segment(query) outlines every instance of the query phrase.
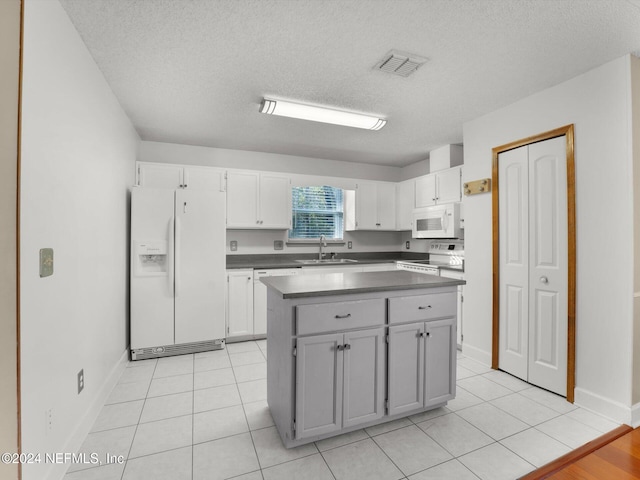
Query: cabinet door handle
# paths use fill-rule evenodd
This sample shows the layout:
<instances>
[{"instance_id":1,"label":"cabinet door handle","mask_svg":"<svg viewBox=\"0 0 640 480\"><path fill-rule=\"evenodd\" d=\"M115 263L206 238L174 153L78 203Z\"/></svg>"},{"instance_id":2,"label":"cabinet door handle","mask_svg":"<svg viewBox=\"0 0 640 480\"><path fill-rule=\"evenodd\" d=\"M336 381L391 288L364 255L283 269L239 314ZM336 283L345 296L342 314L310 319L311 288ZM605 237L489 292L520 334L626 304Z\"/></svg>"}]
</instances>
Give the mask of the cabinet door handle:
<instances>
[{"instance_id":1,"label":"cabinet door handle","mask_svg":"<svg viewBox=\"0 0 640 480\"><path fill-rule=\"evenodd\" d=\"M351 317L351 314L349 313L345 315L335 315L335 318L338 319L342 319Z\"/></svg>"},{"instance_id":2,"label":"cabinet door handle","mask_svg":"<svg viewBox=\"0 0 640 480\"><path fill-rule=\"evenodd\" d=\"M425 332L425 335L428 337L430 337L430 332Z\"/></svg>"},{"instance_id":3,"label":"cabinet door handle","mask_svg":"<svg viewBox=\"0 0 640 480\"><path fill-rule=\"evenodd\" d=\"M344 350L344 345L337 345L337 350L340 351Z\"/></svg>"},{"instance_id":4,"label":"cabinet door handle","mask_svg":"<svg viewBox=\"0 0 640 480\"><path fill-rule=\"evenodd\" d=\"M431 304L426 306L419 306L418 308L419 310L423 310L432 308Z\"/></svg>"},{"instance_id":5,"label":"cabinet door handle","mask_svg":"<svg viewBox=\"0 0 640 480\"><path fill-rule=\"evenodd\" d=\"M345 344L344 346L344 350L349 350L351 349L351 345L349 344Z\"/></svg>"}]
</instances>

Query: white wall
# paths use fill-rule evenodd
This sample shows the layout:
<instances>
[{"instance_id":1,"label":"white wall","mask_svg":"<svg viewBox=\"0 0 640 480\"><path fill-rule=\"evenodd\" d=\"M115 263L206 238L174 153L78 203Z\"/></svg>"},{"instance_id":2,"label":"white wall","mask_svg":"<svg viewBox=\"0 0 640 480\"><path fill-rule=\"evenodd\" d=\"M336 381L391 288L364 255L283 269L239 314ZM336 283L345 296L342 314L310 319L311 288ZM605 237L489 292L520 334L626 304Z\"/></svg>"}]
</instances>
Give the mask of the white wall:
<instances>
[{"instance_id":1,"label":"white wall","mask_svg":"<svg viewBox=\"0 0 640 480\"><path fill-rule=\"evenodd\" d=\"M20 26L20 0L0 1L0 452L18 452L18 446L17 326L17 228L16 224L17 212L18 129ZM0 463L0 479L13 480L18 479L18 465Z\"/></svg>"},{"instance_id":2,"label":"white wall","mask_svg":"<svg viewBox=\"0 0 640 480\"><path fill-rule=\"evenodd\" d=\"M231 255L262 254L295 254L318 253L319 247L317 243L308 245L286 245L287 237L287 231L269 230L227 230L227 254ZM348 257L348 253L361 252L396 252L401 250L401 232L353 231L344 233L344 245L328 243L324 251L328 253L334 252L340 257ZM276 240L285 242L283 251L274 251L274 244ZM232 253L229 249L230 241L238 241L238 250ZM352 241L352 249L348 249L347 241Z\"/></svg>"},{"instance_id":3,"label":"white wall","mask_svg":"<svg viewBox=\"0 0 640 480\"><path fill-rule=\"evenodd\" d=\"M426 159L406 166L401 169L400 177L400 181L406 180L424 175L431 173L430 166L430 160Z\"/></svg>"},{"instance_id":4,"label":"white wall","mask_svg":"<svg viewBox=\"0 0 640 480\"><path fill-rule=\"evenodd\" d=\"M128 290L128 188L132 183L139 138L60 4L55 0L29 0L25 2L21 209L21 279L22 451L27 452L73 452L78 449L119 370L127 346ZM24 480L60 479L66 466L44 464L24 466ZM39 248L54 248L54 275L49 277L39 278ZM76 374L84 368L85 388L81 394L77 393ZM45 429L45 412L52 408L53 420L51 432Z\"/></svg>"},{"instance_id":5,"label":"white wall","mask_svg":"<svg viewBox=\"0 0 640 480\"><path fill-rule=\"evenodd\" d=\"M374 165L359 163L268 153L174 144L166 143L142 141L138 161L185 164L267 171L285 172L295 174L320 175L396 182L400 180L401 168L397 167Z\"/></svg>"},{"instance_id":6,"label":"white wall","mask_svg":"<svg viewBox=\"0 0 640 480\"><path fill-rule=\"evenodd\" d=\"M634 176L634 289L634 313L633 376L632 380L633 390L632 404L640 404L640 58L631 56L631 78L632 114L630 125L633 142L632 148ZM640 411L637 412L638 418L634 419L634 422L640 423Z\"/></svg>"},{"instance_id":7,"label":"white wall","mask_svg":"<svg viewBox=\"0 0 640 480\"><path fill-rule=\"evenodd\" d=\"M631 403L633 288L633 213L632 168L630 154L630 58L626 56L464 125L465 168L463 182L491 176L492 148L571 123L575 124L577 262L577 293L576 328L577 350L576 403L622 421L629 421ZM491 195L465 197L465 245L467 286L465 296L465 353L489 364L491 351L492 289L491 224Z\"/></svg>"}]
</instances>

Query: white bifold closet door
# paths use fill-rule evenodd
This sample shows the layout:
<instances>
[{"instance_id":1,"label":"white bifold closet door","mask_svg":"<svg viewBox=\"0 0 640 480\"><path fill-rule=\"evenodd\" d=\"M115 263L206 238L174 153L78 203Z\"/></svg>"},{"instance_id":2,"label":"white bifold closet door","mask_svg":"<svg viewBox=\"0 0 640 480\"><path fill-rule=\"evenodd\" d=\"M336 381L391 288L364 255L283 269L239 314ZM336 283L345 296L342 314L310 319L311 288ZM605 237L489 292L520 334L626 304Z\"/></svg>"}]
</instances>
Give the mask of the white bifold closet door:
<instances>
[{"instance_id":1,"label":"white bifold closet door","mask_svg":"<svg viewBox=\"0 0 640 480\"><path fill-rule=\"evenodd\" d=\"M499 205L500 267L499 368L528 382L562 395L566 396L567 368L568 306L568 251L566 137L562 136L499 153Z\"/></svg>"}]
</instances>

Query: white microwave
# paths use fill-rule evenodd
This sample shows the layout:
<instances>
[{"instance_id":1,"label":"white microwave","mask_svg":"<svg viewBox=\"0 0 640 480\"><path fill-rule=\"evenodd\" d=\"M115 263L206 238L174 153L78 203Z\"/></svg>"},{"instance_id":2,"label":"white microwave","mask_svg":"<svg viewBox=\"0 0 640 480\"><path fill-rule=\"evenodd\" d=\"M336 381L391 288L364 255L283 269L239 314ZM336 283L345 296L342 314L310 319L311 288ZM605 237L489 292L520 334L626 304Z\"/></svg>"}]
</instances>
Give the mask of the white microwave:
<instances>
[{"instance_id":1,"label":"white microwave","mask_svg":"<svg viewBox=\"0 0 640 480\"><path fill-rule=\"evenodd\" d=\"M412 237L428 239L433 238L447 238L452 239L459 238L463 238L463 231L460 220L460 207L459 203L452 203L414 209L412 217Z\"/></svg>"}]
</instances>

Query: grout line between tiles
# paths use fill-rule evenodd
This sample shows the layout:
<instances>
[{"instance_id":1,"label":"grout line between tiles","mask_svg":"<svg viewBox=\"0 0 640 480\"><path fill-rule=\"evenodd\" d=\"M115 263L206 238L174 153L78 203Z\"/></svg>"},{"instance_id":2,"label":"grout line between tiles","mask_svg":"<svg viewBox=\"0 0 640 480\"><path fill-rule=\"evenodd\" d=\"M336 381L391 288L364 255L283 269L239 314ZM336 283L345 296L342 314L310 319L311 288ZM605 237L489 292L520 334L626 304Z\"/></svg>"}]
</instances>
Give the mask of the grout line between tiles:
<instances>
[{"instance_id":1,"label":"grout line between tiles","mask_svg":"<svg viewBox=\"0 0 640 480\"><path fill-rule=\"evenodd\" d=\"M378 448L378 449L382 451L385 456L386 456L402 475L406 477L407 475L396 463L379 444L376 442L375 437L370 438ZM391 431L399 430L402 428L413 426L415 427L415 425L408 425L408 426L393 430ZM384 433L388 433L390 432L386 432Z\"/></svg>"},{"instance_id":2,"label":"grout line between tiles","mask_svg":"<svg viewBox=\"0 0 640 480\"><path fill-rule=\"evenodd\" d=\"M138 420L138 423L135 428L127 454L124 467L121 476L121 480L123 480L126 472L129 461L131 450L136 438L138 428L140 423L140 419L144 410L144 406L146 405L146 401L157 366L159 362L156 361L154 366L152 375L151 376L151 380L147 389L147 393L144 400L143 406L140 412L140 416Z\"/></svg>"},{"instance_id":3,"label":"grout line between tiles","mask_svg":"<svg viewBox=\"0 0 640 480\"><path fill-rule=\"evenodd\" d=\"M262 472L262 466L260 462L260 459L257 452L257 448L253 437L251 427L249 423L245 407L242 398L241 394L237 385L237 379L235 371L232 364L232 374L236 383L236 388L238 392L240 399L240 404L243 411L244 416L248 431L252 444L257 461L260 468L260 473L264 480L264 476Z\"/></svg>"},{"instance_id":4,"label":"grout line between tiles","mask_svg":"<svg viewBox=\"0 0 640 480\"><path fill-rule=\"evenodd\" d=\"M194 480L195 470L194 464L195 452L194 444L195 434L195 354L193 357L193 364L192 387L192 413L191 411L192 419L192 429L191 436L192 434L191 443L191 480Z\"/></svg>"}]
</instances>

